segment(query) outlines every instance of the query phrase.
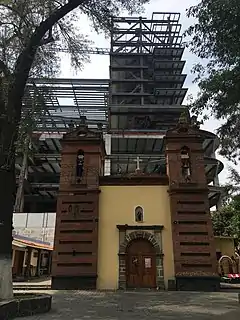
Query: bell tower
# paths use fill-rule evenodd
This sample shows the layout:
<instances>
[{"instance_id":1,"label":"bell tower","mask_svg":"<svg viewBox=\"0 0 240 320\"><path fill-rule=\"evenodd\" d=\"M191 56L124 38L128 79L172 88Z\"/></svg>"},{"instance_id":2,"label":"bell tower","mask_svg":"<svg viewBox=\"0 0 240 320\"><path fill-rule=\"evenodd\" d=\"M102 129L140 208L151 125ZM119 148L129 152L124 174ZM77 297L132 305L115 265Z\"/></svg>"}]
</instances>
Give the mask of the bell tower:
<instances>
[{"instance_id":1,"label":"bell tower","mask_svg":"<svg viewBox=\"0 0 240 320\"><path fill-rule=\"evenodd\" d=\"M207 179L206 178L204 162L204 153L202 145L204 140L203 134L197 125L191 125L183 115L179 121L177 127L167 132L165 140L166 145L167 171L169 178L169 191L172 225L172 230L176 286L177 290L208 291L214 291L219 290L220 284L220 280L217 271L217 262L213 231L209 208Z\"/></svg>"},{"instance_id":2,"label":"bell tower","mask_svg":"<svg viewBox=\"0 0 240 320\"><path fill-rule=\"evenodd\" d=\"M57 205L54 250L52 264L52 289L95 289L97 277L97 266L99 199L99 176L103 175L105 151L102 132L98 131L90 131L85 124L84 124L64 135L62 142L61 171L59 192L58 196Z\"/></svg>"}]
</instances>

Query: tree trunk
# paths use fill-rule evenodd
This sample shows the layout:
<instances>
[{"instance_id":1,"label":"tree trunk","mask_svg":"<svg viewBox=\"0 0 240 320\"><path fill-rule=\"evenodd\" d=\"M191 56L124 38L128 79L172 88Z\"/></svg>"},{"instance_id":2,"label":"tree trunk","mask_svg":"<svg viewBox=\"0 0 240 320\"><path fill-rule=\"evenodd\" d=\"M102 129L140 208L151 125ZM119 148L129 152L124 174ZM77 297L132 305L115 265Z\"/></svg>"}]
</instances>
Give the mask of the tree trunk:
<instances>
[{"instance_id":1,"label":"tree trunk","mask_svg":"<svg viewBox=\"0 0 240 320\"><path fill-rule=\"evenodd\" d=\"M0 124L1 129L0 134L0 145L1 149L0 156L0 205L1 203L0 212L0 300L13 299L12 276L12 217L16 184L15 175L15 147L13 143L15 136L16 129L14 125L5 121L1 121Z\"/></svg>"},{"instance_id":2,"label":"tree trunk","mask_svg":"<svg viewBox=\"0 0 240 320\"><path fill-rule=\"evenodd\" d=\"M13 298L12 277L12 217L13 213L16 189L15 170L15 145L17 140L18 126L21 120L22 100L29 75L38 47L41 45L41 41L44 36L52 27L52 26L67 14L82 4L88 2L88 0L69 0L66 4L58 8L44 21L36 28L29 40L28 44L17 59L15 69L11 77L6 103L2 98L1 93L1 81L0 84L0 206L0 294L0 300Z\"/></svg>"},{"instance_id":3,"label":"tree trunk","mask_svg":"<svg viewBox=\"0 0 240 320\"><path fill-rule=\"evenodd\" d=\"M24 182L26 178L28 168L28 164L29 144L29 136L28 134L24 142L23 153L23 157L22 164L19 176L18 186L17 191L15 204L14 209L15 212L23 212L24 204Z\"/></svg>"}]
</instances>

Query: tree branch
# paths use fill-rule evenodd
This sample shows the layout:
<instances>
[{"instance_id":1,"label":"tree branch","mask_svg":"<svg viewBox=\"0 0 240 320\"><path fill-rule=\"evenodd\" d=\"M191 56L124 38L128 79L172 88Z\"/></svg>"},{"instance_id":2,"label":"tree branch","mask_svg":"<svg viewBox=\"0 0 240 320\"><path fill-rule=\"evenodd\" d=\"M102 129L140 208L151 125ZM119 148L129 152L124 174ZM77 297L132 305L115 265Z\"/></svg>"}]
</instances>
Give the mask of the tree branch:
<instances>
[{"instance_id":1,"label":"tree branch","mask_svg":"<svg viewBox=\"0 0 240 320\"><path fill-rule=\"evenodd\" d=\"M0 4L0 6L4 7L6 9L11 11L16 14L20 17L21 17L21 18L29 28L30 25L29 21L27 21L27 19L21 15L21 13L17 10L9 5L5 4Z\"/></svg>"},{"instance_id":2,"label":"tree branch","mask_svg":"<svg viewBox=\"0 0 240 320\"><path fill-rule=\"evenodd\" d=\"M10 77L11 74L6 64L1 60L0 61L0 70L4 75L6 78Z\"/></svg>"},{"instance_id":3,"label":"tree branch","mask_svg":"<svg viewBox=\"0 0 240 320\"><path fill-rule=\"evenodd\" d=\"M15 123L18 124L20 120L21 116L21 102L23 97L26 84L28 79L29 73L33 63L36 52L41 43L44 36L58 21L70 12L79 6L83 4L88 2L90 0L69 0L66 4L57 9L46 19L36 28L34 32L30 38L27 46L20 55L17 60L15 68L13 75L13 81L8 94L9 102L11 106L9 112L13 111L14 115Z\"/></svg>"}]
</instances>

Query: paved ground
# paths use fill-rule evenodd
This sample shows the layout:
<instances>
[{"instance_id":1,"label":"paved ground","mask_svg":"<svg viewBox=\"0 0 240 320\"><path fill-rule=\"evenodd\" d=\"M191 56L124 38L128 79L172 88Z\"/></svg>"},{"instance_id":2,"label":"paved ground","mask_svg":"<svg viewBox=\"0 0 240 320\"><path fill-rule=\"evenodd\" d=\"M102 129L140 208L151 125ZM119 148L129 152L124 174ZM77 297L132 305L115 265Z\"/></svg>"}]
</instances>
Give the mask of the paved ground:
<instances>
[{"instance_id":1,"label":"paved ground","mask_svg":"<svg viewBox=\"0 0 240 320\"><path fill-rule=\"evenodd\" d=\"M140 292L101 292L75 291L45 291L53 295L53 301L52 310L50 313L21 318L23 320L101 320L154 320L158 319L165 320L185 319L196 320L224 320L240 320L240 306L237 293L207 293L185 292L148 292L144 291Z\"/></svg>"}]
</instances>

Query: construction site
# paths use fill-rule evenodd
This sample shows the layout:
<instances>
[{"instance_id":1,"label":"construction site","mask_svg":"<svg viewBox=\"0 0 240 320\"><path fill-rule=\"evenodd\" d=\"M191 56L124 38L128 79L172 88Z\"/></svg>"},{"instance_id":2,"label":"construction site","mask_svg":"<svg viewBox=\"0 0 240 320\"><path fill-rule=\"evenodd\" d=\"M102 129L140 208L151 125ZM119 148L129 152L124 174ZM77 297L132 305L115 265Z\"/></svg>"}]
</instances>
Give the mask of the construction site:
<instances>
[{"instance_id":1,"label":"construction site","mask_svg":"<svg viewBox=\"0 0 240 320\"><path fill-rule=\"evenodd\" d=\"M151 19L130 17L113 19L110 50L102 48L91 49L90 54L102 54L109 55L109 79L29 79L24 100L23 117L27 117L34 99L42 111L38 117L31 137L30 152L19 154L17 158L16 167L18 185L23 182L23 188L15 211L29 213L55 213L61 167L61 139L68 130L84 122L91 128L102 130L105 143L106 155L104 175L127 175L132 173L138 168L145 173L166 173L166 167L164 139L166 131L176 125L181 114L185 110L184 101L188 90L183 86L187 76L184 72L185 61L183 59L184 47L181 34L180 13L153 13ZM203 145L205 157L205 170L209 187L209 201L210 207L218 206L222 190L219 186L218 175L223 169L223 164L214 156L219 144L218 139L212 132L202 131L205 138Z\"/></svg>"}]
</instances>

